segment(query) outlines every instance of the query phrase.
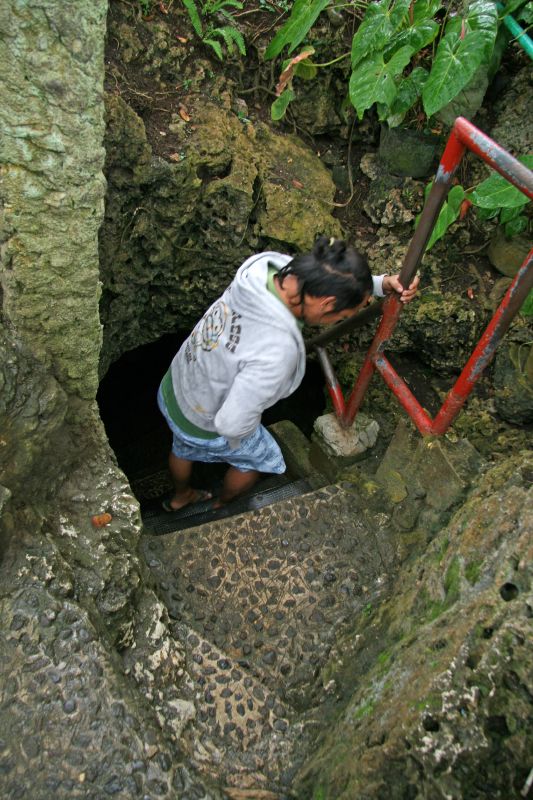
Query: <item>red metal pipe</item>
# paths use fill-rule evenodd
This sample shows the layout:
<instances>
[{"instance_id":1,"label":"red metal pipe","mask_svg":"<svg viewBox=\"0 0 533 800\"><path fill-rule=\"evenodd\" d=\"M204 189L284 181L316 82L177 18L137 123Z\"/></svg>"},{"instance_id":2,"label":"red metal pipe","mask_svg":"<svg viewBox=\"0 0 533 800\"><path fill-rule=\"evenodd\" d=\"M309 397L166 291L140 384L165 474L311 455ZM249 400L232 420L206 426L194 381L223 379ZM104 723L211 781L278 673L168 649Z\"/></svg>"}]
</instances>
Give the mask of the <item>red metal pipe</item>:
<instances>
[{"instance_id":1,"label":"red metal pipe","mask_svg":"<svg viewBox=\"0 0 533 800\"><path fill-rule=\"evenodd\" d=\"M454 386L448 394L433 423L433 433L438 435L446 432L458 414L482 373L493 357L497 346L506 332L513 319L533 286L533 248L529 253L494 315L481 337L471 356Z\"/></svg>"},{"instance_id":2,"label":"red metal pipe","mask_svg":"<svg viewBox=\"0 0 533 800\"><path fill-rule=\"evenodd\" d=\"M412 419L421 433L425 435L432 433L433 421L432 419L418 401L400 375L398 374L384 355L379 355L376 359L375 364L376 368L380 373L386 383Z\"/></svg>"},{"instance_id":3,"label":"red metal pipe","mask_svg":"<svg viewBox=\"0 0 533 800\"><path fill-rule=\"evenodd\" d=\"M464 118L458 117L454 125L454 135L472 151L531 199L533 199L533 177L531 171L489 137Z\"/></svg>"},{"instance_id":4,"label":"red metal pipe","mask_svg":"<svg viewBox=\"0 0 533 800\"><path fill-rule=\"evenodd\" d=\"M323 347L317 347L317 354L323 371L325 376L328 389L332 402L335 414L340 421L343 419L345 411L345 402L341 387L337 380L336 376L330 361L326 352Z\"/></svg>"},{"instance_id":5,"label":"red metal pipe","mask_svg":"<svg viewBox=\"0 0 533 800\"><path fill-rule=\"evenodd\" d=\"M375 367L375 359L377 352L383 350L395 327L400 313L402 304L396 294L387 296L383 305L383 314L373 341L352 392L347 402L344 414L340 421L342 427L349 427L353 422L372 377Z\"/></svg>"},{"instance_id":6,"label":"red metal pipe","mask_svg":"<svg viewBox=\"0 0 533 800\"><path fill-rule=\"evenodd\" d=\"M378 354L375 358L375 366L387 384L423 435L441 435L446 432L457 416L484 370L494 355L497 346L533 286L533 249L532 249L507 292L455 384L448 394L436 417L433 421L419 403L406 384L383 354Z\"/></svg>"}]
</instances>

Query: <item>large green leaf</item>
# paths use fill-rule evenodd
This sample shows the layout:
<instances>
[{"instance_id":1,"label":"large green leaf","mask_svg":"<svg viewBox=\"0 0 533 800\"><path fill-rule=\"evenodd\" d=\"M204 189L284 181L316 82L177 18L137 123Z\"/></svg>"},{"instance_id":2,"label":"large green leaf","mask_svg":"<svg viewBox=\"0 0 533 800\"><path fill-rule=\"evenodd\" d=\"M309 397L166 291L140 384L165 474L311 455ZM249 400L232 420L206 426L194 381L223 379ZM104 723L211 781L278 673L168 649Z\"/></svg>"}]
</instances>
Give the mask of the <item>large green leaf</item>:
<instances>
[{"instance_id":1,"label":"large green leaf","mask_svg":"<svg viewBox=\"0 0 533 800\"><path fill-rule=\"evenodd\" d=\"M451 188L442 207L438 218L426 247L426 251L430 249L440 238L442 238L450 226L457 218L459 214L461 204L465 196L465 192L462 186L458 185ZM421 215L417 216L416 225L418 225ZM426 197L431 186L431 184L426 189Z\"/></svg>"},{"instance_id":2,"label":"large green leaf","mask_svg":"<svg viewBox=\"0 0 533 800\"><path fill-rule=\"evenodd\" d=\"M290 102L294 99L295 95L294 91L291 89L287 89L271 104L271 118L276 121L282 119Z\"/></svg>"},{"instance_id":3,"label":"large green leaf","mask_svg":"<svg viewBox=\"0 0 533 800\"><path fill-rule=\"evenodd\" d=\"M484 40L485 54L488 60L492 52L496 35L498 31L498 16L497 3L492 0L476 0L468 5L468 11L464 19L460 15L451 18L446 30L456 33L461 33L463 19L464 21L464 34L465 40L471 32L475 31L483 34Z\"/></svg>"},{"instance_id":4,"label":"large green leaf","mask_svg":"<svg viewBox=\"0 0 533 800\"><path fill-rule=\"evenodd\" d=\"M420 96L422 88L426 81L429 73L422 67L417 67L412 71L408 77L402 80L397 90L397 93L390 107L384 110L383 116L380 113L380 119L386 119L389 127L396 127L401 123L407 112L415 103Z\"/></svg>"},{"instance_id":5,"label":"large green leaf","mask_svg":"<svg viewBox=\"0 0 533 800\"><path fill-rule=\"evenodd\" d=\"M416 25L426 19L434 17L438 10L443 7L443 3L438 0L417 0L412 4L413 12L413 23Z\"/></svg>"},{"instance_id":6,"label":"large green leaf","mask_svg":"<svg viewBox=\"0 0 533 800\"><path fill-rule=\"evenodd\" d=\"M381 0L381 2L369 2L364 18L352 40L352 48L351 52L352 68L375 51L382 50L396 30L400 27L408 12L410 4L409 0L397 0L393 2L389 0Z\"/></svg>"},{"instance_id":7,"label":"large green leaf","mask_svg":"<svg viewBox=\"0 0 533 800\"><path fill-rule=\"evenodd\" d=\"M354 71L351 76L349 86L350 99L357 112L358 118L362 119L365 110L369 108L375 103L382 103L390 107L395 97L397 90L395 79L409 62L412 54L412 48L404 47L392 56L389 61L385 63L382 51L376 53L363 61Z\"/></svg>"},{"instance_id":8,"label":"large green leaf","mask_svg":"<svg viewBox=\"0 0 533 800\"><path fill-rule=\"evenodd\" d=\"M504 208L513 208L523 206L528 202L528 198L517 188L502 176L494 172L485 180L472 192L471 197L473 204L481 208L489 209ZM533 169L533 155L520 157L518 160L530 169Z\"/></svg>"},{"instance_id":9,"label":"large green leaf","mask_svg":"<svg viewBox=\"0 0 533 800\"><path fill-rule=\"evenodd\" d=\"M293 51L302 41L305 37L322 11L331 3L331 0L295 0L290 16L286 23L282 26L266 49L264 59L276 58L286 45L289 45L289 53Z\"/></svg>"},{"instance_id":10,"label":"large green leaf","mask_svg":"<svg viewBox=\"0 0 533 800\"><path fill-rule=\"evenodd\" d=\"M422 96L425 113L429 117L434 114L459 94L472 78L484 57L484 37L471 33L468 38L461 40L458 35L448 36L441 40L428 80L425 85Z\"/></svg>"},{"instance_id":11,"label":"large green leaf","mask_svg":"<svg viewBox=\"0 0 533 800\"><path fill-rule=\"evenodd\" d=\"M464 18L458 16L452 19L446 28L445 36L440 41L431 71L422 93L424 108L428 118L442 108L464 89L482 62L488 58L492 49L497 31L497 15L496 4L487 0L478 0L469 6L468 16Z\"/></svg>"},{"instance_id":12,"label":"large green leaf","mask_svg":"<svg viewBox=\"0 0 533 800\"><path fill-rule=\"evenodd\" d=\"M391 53L403 46L410 46L414 52L418 52L432 42L439 32L439 27L438 23L431 19L426 18L422 20L416 25L411 26L394 34L390 37L384 49L386 58Z\"/></svg>"},{"instance_id":13,"label":"large green leaf","mask_svg":"<svg viewBox=\"0 0 533 800\"><path fill-rule=\"evenodd\" d=\"M533 290L531 290L525 300L521 308L520 313L526 316L533 316Z\"/></svg>"}]
</instances>

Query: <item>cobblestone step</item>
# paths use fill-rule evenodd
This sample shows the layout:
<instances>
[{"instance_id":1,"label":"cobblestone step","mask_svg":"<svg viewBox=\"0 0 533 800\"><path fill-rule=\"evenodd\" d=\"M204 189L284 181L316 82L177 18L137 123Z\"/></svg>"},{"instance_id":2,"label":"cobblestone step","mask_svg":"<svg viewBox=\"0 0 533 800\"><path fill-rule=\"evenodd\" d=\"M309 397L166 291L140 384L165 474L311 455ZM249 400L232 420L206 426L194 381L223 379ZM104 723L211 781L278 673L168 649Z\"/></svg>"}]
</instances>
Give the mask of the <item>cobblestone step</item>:
<instances>
[{"instance_id":1,"label":"cobblestone step","mask_svg":"<svg viewBox=\"0 0 533 800\"><path fill-rule=\"evenodd\" d=\"M196 718L184 734L192 761L210 774L237 786L245 774L255 787L282 787L284 771L295 730L301 735L301 714L321 702L324 689L317 677L341 626L359 609L378 597L387 587L394 571L395 555L389 516L383 511L371 519L358 511L358 495L354 485L333 485L242 514L163 536L143 536L144 556L156 580L158 591L188 650L189 699L196 705Z\"/></svg>"}]
</instances>

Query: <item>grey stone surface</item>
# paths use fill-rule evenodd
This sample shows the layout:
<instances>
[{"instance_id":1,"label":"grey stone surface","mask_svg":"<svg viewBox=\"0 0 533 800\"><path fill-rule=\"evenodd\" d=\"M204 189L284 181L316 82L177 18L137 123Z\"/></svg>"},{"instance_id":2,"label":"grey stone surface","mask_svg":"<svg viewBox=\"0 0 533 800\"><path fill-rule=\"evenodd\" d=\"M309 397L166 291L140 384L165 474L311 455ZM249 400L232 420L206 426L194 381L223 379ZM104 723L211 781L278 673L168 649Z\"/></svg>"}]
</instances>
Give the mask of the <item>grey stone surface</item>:
<instances>
[{"instance_id":1,"label":"grey stone surface","mask_svg":"<svg viewBox=\"0 0 533 800\"><path fill-rule=\"evenodd\" d=\"M330 413L317 418L314 424L316 438L320 444L333 458L338 457L344 460L359 456L375 445L379 430L378 423L364 414L358 414L353 424L347 428L342 428L335 413Z\"/></svg>"},{"instance_id":2,"label":"grey stone surface","mask_svg":"<svg viewBox=\"0 0 533 800\"><path fill-rule=\"evenodd\" d=\"M2 271L3 314L38 360L48 365L64 391L90 400L97 390L97 363L101 340L98 306L99 289L96 238L103 215L104 179L102 173L104 120L101 100L103 80L103 52L107 3L102 0L89 4L80 0L67 4L57 0L46 0L38 5L13 1L3 4L0 14L0 67L3 85L0 118L3 134L0 156L3 166L1 195Z\"/></svg>"},{"instance_id":3,"label":"grey stone surface","mask_svg":"<svg viewBox=\"0 0 533 800\"><path fill-rule=\"evenodd\" d=\"M355 798L467 798L484 797L517 798L527 796L527 782L531 767L531 703L531 576L532 523L531 452L523 452L486 472L458 512L419 556L404 564L388 600L366 608L352 623L351 632L338 640L323 671L323 680L333 684L339 703L331 708L331 718L324 720L325 736L296 778L296 796L311 797L317 786L326 800L351 800Z\"/></svg>"}]
</instances>

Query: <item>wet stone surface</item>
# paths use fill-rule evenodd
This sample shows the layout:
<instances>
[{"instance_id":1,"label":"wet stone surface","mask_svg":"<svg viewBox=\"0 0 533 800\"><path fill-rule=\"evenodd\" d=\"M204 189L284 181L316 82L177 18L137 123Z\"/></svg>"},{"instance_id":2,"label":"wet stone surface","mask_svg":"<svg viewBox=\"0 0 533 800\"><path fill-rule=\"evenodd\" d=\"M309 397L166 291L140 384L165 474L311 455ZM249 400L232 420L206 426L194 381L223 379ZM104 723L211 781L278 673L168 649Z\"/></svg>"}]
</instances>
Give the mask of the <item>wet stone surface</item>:
<instances>
[{"instance_id":1,"label":"wet stone surface","mask_svg":"<svg viewBox=\"0 0 533 800\"><path fill-rule=\"evenodd\" d=\"M386 587L394 571L395 551L386 513L381 524L370 530L363 518L358 519L353 492L333 486L253 512L165 536L142 536L142 549L179 638L186 643L190 700L196 704L196 718L184 733L195 763L218 761L217 753L222 751L228 780L242 771L258 773L268 776L269 785L283 772L293 719L316 702L321 690L316 677L343 622Z\"/></svg>"},{"instance_id":2,"label":"wet stone surface","mask_svg":"<svg viewBox=\"0 0 533 800\"><path fill-rule=\"evenodd\" d=\"M175 798L178 788L180 798L218 798L175 756L150 713L150 708L121 670L87 611L71 595L68 583L57 579L63 562L48 541L38 539L17 554L6 553L0 571L0 610L3 627L0 643L0 792L2 797L47 800L55 797L100 800L107 797L130 798Z\"/></svg>"}]
</instances>

